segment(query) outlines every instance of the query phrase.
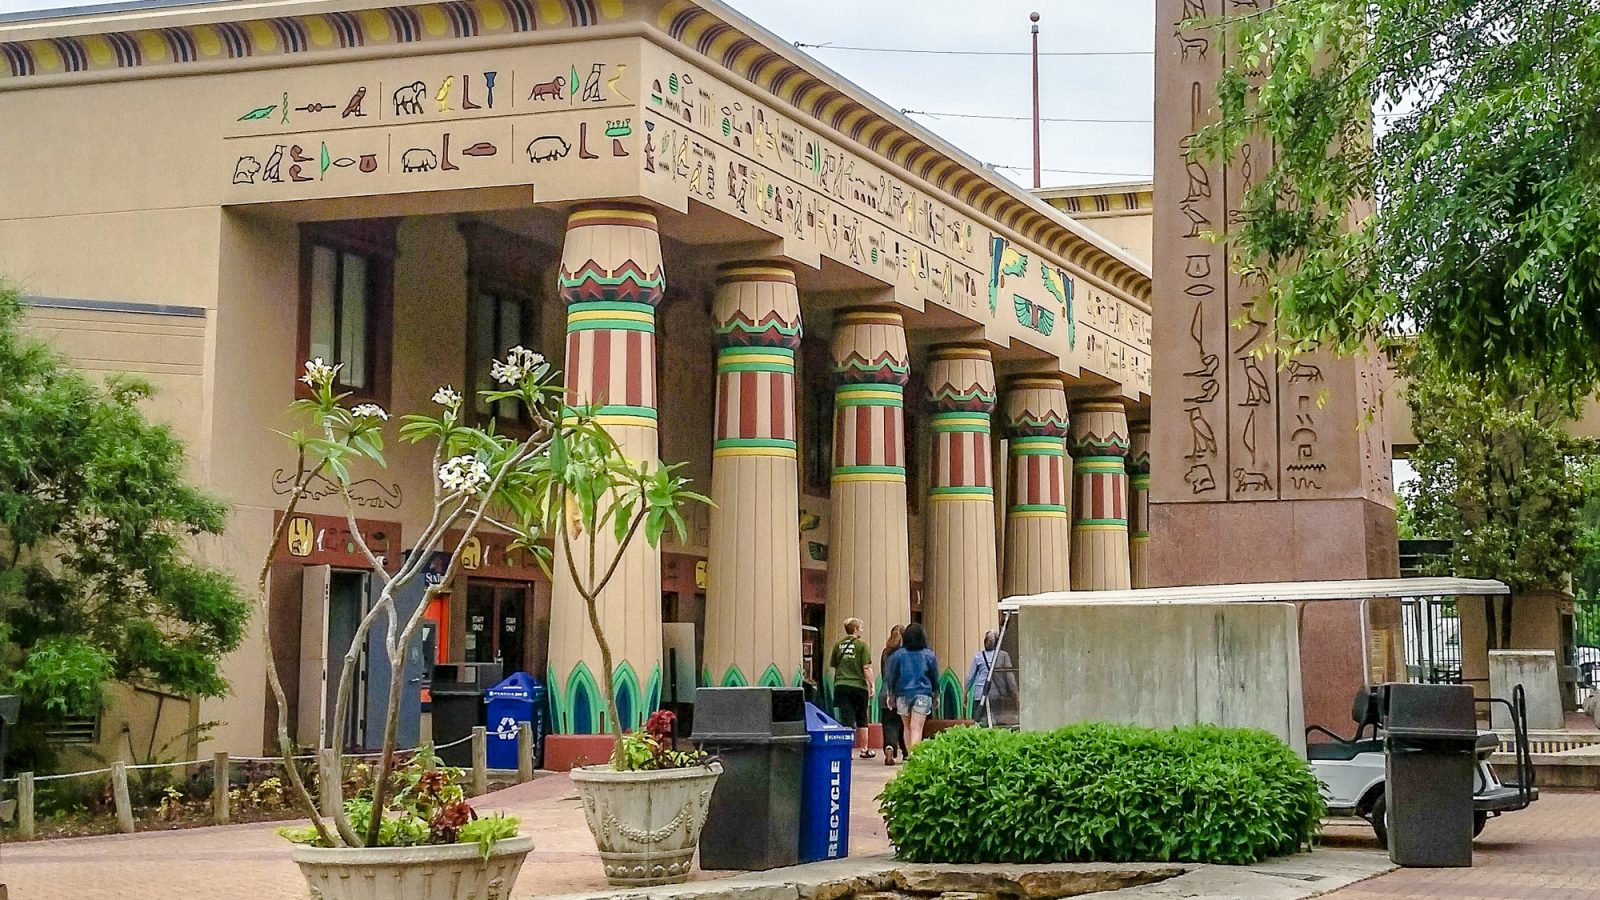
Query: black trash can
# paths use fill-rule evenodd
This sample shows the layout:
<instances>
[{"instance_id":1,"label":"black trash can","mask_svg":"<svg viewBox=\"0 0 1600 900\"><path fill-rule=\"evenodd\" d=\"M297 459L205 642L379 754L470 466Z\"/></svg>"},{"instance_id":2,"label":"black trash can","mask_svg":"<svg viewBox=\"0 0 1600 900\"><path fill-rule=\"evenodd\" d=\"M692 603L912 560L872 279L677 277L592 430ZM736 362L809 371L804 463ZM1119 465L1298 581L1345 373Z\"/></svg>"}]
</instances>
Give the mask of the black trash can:
<instances>
[{"instance_id":1,"label":"black trash can","mask_svg":"<svg viewBox=\"0 0 1600 900\"><path fill-rule=\"evenodd\" d=\"M437 752L444 765L466 769L472 765L471 742L462 740L470 737L473 728L485 724L484 692L501 680L501 666L496 663L474 664L440 664L434 668L431 689L431 732L433 746L442 748Z\"/></svg>"},{"instance_id":2,"label":"black trash can","mask_svg":"<svg viewBox=\"0 0 1600 900\"><path fill-rule=\"evenodd\" d=\"M709 870L764 870L798 864L802 777L805 752L810 739L806 729L804 693L800 688L734 687L697 689L694 741L703 750L718 757L724 769L711 798L707 820L700 839L700 867Z\"/></svg>"},{"instance_id":3,"label":"black trash can","mask_svg":"<svg viewBox=\"0 0 1600 900\"><path fill-rule=\"evenodd\" d=\"M1388 684L1385 729L1387 827L1390 857L1398 865L1406 867L1471 867L1472 855L1477 730L1473 688L1463 685L1405 684Z\"/></svg>"}]
</instances>

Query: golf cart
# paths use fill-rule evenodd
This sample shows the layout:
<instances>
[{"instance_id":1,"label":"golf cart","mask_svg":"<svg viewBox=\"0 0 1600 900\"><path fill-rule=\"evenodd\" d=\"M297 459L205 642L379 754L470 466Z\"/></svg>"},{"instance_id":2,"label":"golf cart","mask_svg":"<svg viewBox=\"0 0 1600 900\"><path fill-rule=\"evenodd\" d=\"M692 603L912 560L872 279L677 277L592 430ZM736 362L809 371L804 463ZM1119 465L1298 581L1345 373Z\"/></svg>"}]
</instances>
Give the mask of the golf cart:
<instances>
[{"instance_id":1,"label":"golf cart","mask_svg":"<svg viewBox=\"0 0 1600 900\"><path fill-rule=\"evenodd\" d=\"M1332 741L1307 744L1307 756L1321 785L1330 817L1356 817L1369 821L1381 845L1388 847L1385 786L1386 766L1382 725L1386 695L1384 686L1362 688L1355 698L1351 715L1358 728L1352 738L1344 738L1321 726L1313 725L1305 729L1308 737L1318 732ZM1494 771L1489 759L1500 747L1500 737L1493 731L1480 731L1476 742L1477 770L1474 797L1474 837L1482 831L1490 817L1525 808L1540 796L1534 782L1526 721L1526 704L1522 685L1515 686L1512 699L1490 698L1489 704L1502 704L1509 710L1515 736L1515 781L1502 782Z\"/></svg>"}]
</instances>

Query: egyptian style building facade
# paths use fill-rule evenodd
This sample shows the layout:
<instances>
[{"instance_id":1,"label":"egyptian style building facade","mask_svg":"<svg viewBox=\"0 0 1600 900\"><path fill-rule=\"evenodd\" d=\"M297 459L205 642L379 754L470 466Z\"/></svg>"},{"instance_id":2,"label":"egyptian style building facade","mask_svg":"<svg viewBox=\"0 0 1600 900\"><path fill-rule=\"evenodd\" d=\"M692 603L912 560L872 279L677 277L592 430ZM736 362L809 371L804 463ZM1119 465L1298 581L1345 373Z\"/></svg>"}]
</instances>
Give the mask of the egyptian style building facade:
<instances>
[{"instance_id":1,"label":"egyptian style building facade","mask_svg":"<svg viewBox=\"0 0 1600 900\"><path fill-rule=\"evenodd\" d=\"M895 623L925 621L943 666L942 714L965 714L964 673L1002 594L1140 584L1148 442L1140 430L1150 394L1150 275L1138 259L986 169L715 0L475 0L400 6L304 0L271 5L200 4L0 24L0 271L31 299L30 324L90 370L141 372L162 391L152 410L188 443L193 477L233 505L229 535L201 552L250 583L282 506L293 455L277 437L301 361L315 355L343 364L342 388L400 414L426 407L436 387L485 388L488 360L521 343L559 361L572 392L603 406L603 422L632 457L677 462L717 503L695 513L687 540L633 546L602 602L629 725L664 698L663 623L693 623L698 680L708 684L790 683L822 676L821 658L847 616L861 616L876 647ZM488 533L471 546L464 573L432 610L425 662L501 663L547 681L554 732L581 736L604 727L597 652L574 588ZM270 576L274 646L301 734L324 721L323 663L364 602L372 580L329 485L293 521ZM424 452L397 445L387 467L354 474L363 524L381 556L396 562L425 522L433 475ZM260 752L268 705L258 628L228 663L232 695L188 707L189 720L215 720L218 749Z\"/></svg>"}]
</instances>

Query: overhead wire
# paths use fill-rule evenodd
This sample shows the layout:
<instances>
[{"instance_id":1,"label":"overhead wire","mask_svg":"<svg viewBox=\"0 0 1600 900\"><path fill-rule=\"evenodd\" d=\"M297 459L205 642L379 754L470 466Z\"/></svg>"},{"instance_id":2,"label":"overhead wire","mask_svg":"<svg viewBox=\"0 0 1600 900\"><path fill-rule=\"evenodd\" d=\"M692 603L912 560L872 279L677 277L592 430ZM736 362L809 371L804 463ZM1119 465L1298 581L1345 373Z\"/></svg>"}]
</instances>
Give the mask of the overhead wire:
<instances>
[{"instance_id":1,"label":"overhead wire","mask_svg":"<svg viewBox=\"0 0 1600 900\"><path fill-rule=\"evenodd\" d=\"M1033 55L1030 51L947 50L942 49L872 47L839 45L831 43L811 43L796 41L792 45L800 49L818 49L863 52L962 56L997 56L1008 57ZM1042 57L1109 57L1132 56L1153 56L1155 51L1043 51L1038 54Z\"/></svg>"},{"instance_id":2,"label":"overhead wire","mask_svg":"<svg viewBox=\"0 0 1600 900\"><path fill-rule=\"evenodd\" d=\"M939 118L959 118L1008 121L1032 121L1030 116L950 112L901 109L901 114ZM1041 117L1039 121L1043 122L1089 124L1153 124L1153 119L1104 118L1080 117Z\"/></svg>"}]
</instances>

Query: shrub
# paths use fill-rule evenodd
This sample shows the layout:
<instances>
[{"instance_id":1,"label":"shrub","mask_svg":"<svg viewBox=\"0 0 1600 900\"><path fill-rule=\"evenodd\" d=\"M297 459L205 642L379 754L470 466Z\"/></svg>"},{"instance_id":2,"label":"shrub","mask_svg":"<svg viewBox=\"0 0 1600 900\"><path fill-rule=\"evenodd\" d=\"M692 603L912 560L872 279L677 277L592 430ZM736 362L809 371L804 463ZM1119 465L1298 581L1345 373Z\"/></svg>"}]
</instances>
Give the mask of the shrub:
<instances>
[{"instance_id":1,"label":"shrub","mask_svg":"<svg viewBox=\"0 0 1600 900\"><path fill-rule=\"evenodd\" d=\"M1263 731L1198 725L1165 731L1095 722L1046 733L973 728L948 729L921 745L879 798L889 837L901 857L916 862L984 862L1037 863L1079 861L1179 861L1243 864L1297 851L1315 839L1325 807L1309 765L1282 741Z\"/></svg>"}]
</instances>

